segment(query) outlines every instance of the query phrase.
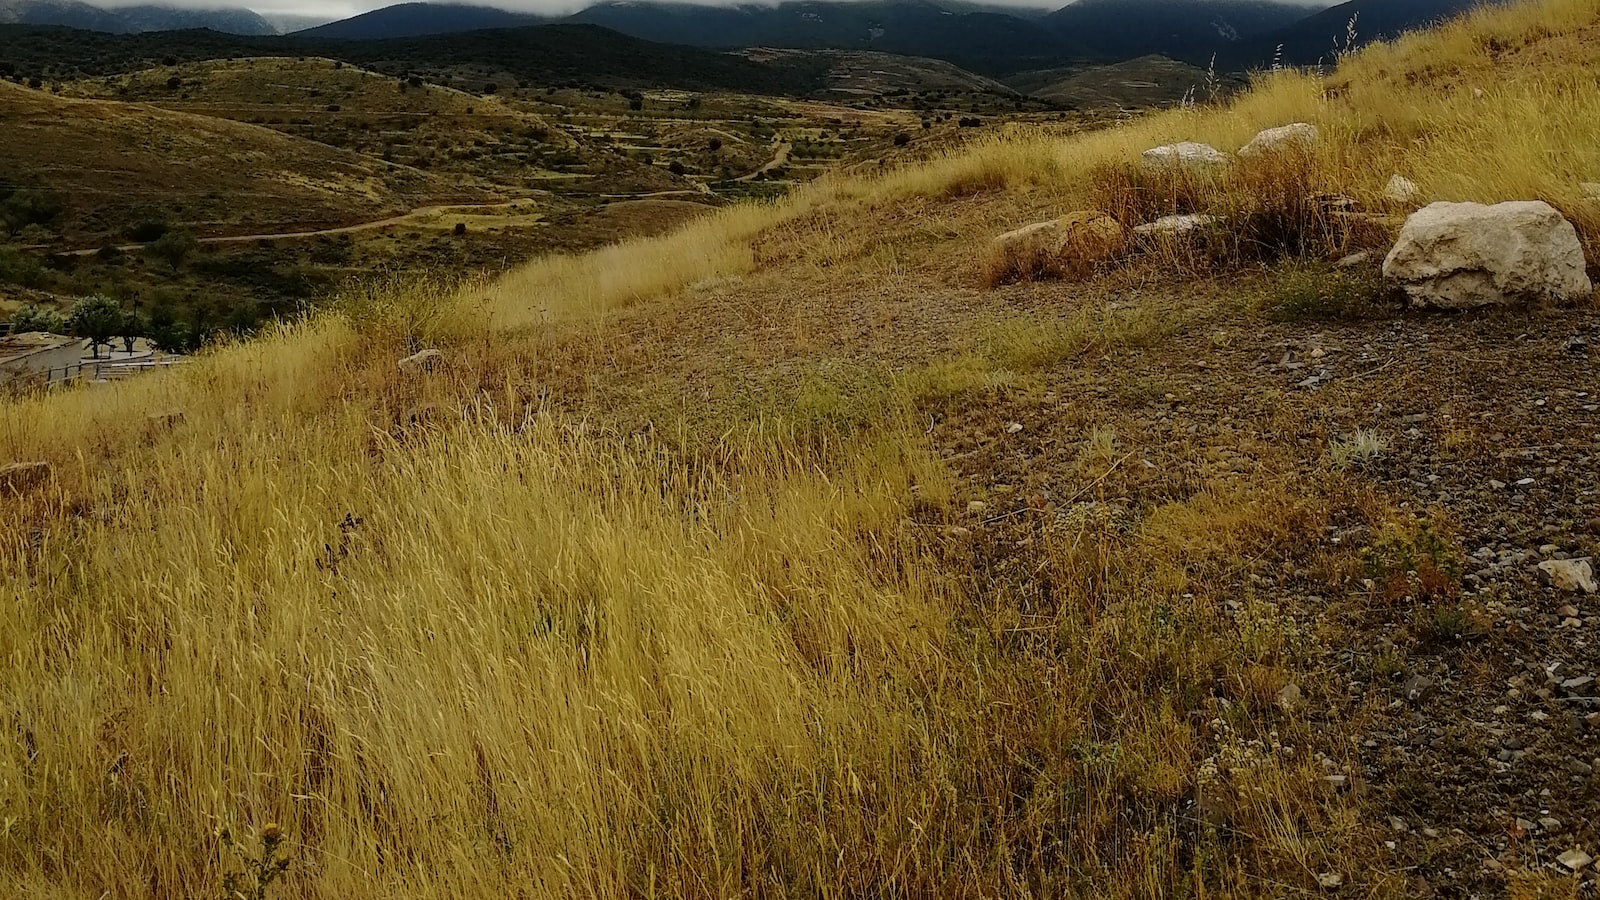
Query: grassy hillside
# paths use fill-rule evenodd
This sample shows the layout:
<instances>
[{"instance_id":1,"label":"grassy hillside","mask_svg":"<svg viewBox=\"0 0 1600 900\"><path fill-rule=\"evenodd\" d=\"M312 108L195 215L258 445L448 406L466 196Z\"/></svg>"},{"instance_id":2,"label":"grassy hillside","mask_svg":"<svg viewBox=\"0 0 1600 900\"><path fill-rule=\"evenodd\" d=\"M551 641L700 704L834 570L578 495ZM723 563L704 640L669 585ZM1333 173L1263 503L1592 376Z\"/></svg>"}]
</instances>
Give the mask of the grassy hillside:
<instances>
[{"instance_id":1,"label":"grassy hillside","mask_svg":"<svg viewBox=\"0 0 1600 900\"><path fill-rule=\"evenodd\" d=\"M1381 187L1398 170L1438 198L1546 198L1572 217L1597 261L1600 214L1577 187L1600 169L1600 99L1593 93L1600 15L1590 0L1540 0L1359 54L1326 79L1279 73L1226 107L1179 110L1063 141L1016 128L926 164L817 182L774 204L735 206L655 239L535 262L497 281L450 287L402 281L348 294L339 311L210 353L170 375L0 403L0 461L49 461L49 479L0 493L0 881L35 896L497 897L1194 896L1577 896L1592 883L1552 862L1568 849L1597 846L1592 707L1553 693L1542 672L1596 671L1593 599L1546 594L1524 565L1473 563L1476 546L1594 553L1592 474L1600 449L1589 358L1563 348L1572 333L1600 335L1596 307L1443 318L1397 312L1367 269L1337 275L1326 261L1389 236L1307 213L1308 193L1337 190L1385 213ZM985 286L991 237L1019 224L1090 206L1132 219L1176 208L1227 211L1240 224L1186 248L1135 252L1064 280ZM1138 151L1180 137L1236 148L1262 127L1316 121L1326 139L1307 157L1199 184L1141 181ZM397 368L396 359L427 346L444 352L431 374Z\"/></svg>"},{"instance_id":2,"label":"grassy hillside","mask_svg":"<svg viewBox=\"0 0 1600 900\"><path fill-rule=\"evenodd\" d=\"M245 234L368 221L428 203L470 198L458 187L414 168L390 166L352 152L284 135L264 127L139 105L67 98L0 82L0 115L10 136L0 148L0 166L21 187L47 192L65 206L56 230L77 242L123 239L120 230L141 217L163 220L201 234Z\"/></svg>"}]
</instances>

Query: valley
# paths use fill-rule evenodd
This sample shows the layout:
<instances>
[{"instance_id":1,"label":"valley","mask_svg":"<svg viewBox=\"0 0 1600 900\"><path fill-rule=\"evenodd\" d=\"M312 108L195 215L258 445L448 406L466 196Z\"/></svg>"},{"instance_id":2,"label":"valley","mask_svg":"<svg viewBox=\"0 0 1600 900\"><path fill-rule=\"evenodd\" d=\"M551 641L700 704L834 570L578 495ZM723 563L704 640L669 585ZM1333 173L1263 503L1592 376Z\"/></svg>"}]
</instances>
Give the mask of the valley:
<instances>
[{"instance_id":1,"label":"valley","mask_svg":"<svg viewBox=\"0 0 1600 900\"><path fill-rule=\"evenodd\" d=\"M405 266L453 279L493 274L538 253L580 251L627 237L653 235L723 204L781 196L790 188L835 169L903 163L945 152L987 127L1031 122L1066 134L1116 112L1111 105L1072 113L941 61L848 51L750 51L738 64L828 73L812 95L528 81L490 65L406 66L400 76L318 56L252 56L185 61L171 56L155 65L37 83L0 84L0 120L16 138L0 149L9 194L48 206L49 218L17 227L0 246L0 313L67 311L79 296L108 295L141 316L185 323L179 348L192 349L213 334L246 334L264 323L312 308L350 286ZM130 41L147 37L104 35L91 40Z\"/></svg>"}]
</instances>

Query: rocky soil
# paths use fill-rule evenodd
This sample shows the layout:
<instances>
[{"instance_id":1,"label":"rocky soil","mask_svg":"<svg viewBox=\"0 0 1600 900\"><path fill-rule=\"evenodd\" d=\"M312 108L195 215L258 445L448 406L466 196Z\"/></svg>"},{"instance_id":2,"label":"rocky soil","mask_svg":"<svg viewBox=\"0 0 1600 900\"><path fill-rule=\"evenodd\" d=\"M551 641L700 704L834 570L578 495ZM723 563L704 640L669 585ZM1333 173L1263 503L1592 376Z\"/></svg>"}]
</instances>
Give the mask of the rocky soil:
<instances>
[{"instance_id":1,"label":"rocky soil","mask_svg":"<svg viewBox=\"0 0 1600 900\"><path fill-rule=\"evenodd\" d=\"M1500 896L1519 872L1578 877L1584 897L1599 891L1591 857L1600 847L1600 596L1550 584L1539 563L1600 557L1600 311L1565 312L1425 315L1336 324L1247 321L1065 366L993 406L936 413L933 433L964 486L970 521L953 536L1025 563L1033 537L1087 505L1135 520L1158 504L1216 484L1285 485L1329 504L1324 545L1269 553L1214 595L1231 610L1246 596L1269 596L1308 627L1334 628L1314 664L1319 672L1284 698L1304 723L1328 736L1327 780L1334 789L1366 792L1374 837L1410 879L1414 896ZM1396 552L1362 509L1376 505L1429 524L1404 550L1414 560L1371 565ZM1085 457L1110 440L1103 481L1085 500ZM1407 565L1429 574L1391 584L1383 580ZM1353 887L1361 873L1344 871L1329 879ZM1333 446L1355 449L1335 461Z\"/></svg>"}]
</instances>

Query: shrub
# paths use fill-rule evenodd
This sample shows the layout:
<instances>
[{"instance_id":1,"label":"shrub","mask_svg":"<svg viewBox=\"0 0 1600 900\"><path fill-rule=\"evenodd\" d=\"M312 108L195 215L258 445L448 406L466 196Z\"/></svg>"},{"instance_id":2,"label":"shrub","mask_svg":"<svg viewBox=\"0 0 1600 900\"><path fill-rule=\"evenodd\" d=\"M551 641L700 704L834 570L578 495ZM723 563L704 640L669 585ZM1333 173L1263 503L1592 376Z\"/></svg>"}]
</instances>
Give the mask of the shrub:
<instances>
[{"instance_id":1,"label":"shrub","mask_svg":"<svg viewBox=\"0 0 1600 900\"><path fill-rule=\"evenodd\" d=\"M179 230L167 231L162 237L151 243L145 248L145 252L153 258L166 262L174 273L178 271L186 259L198 249L198 242L186 232Z\"/></svg>"},{"instance_id":2,"label":"shrub","mask_svg":"<svg viewBox=\"0 0 1600 900\"><path fill-rule=\"evenodd\" d=\"M895 135L893 139L894 146L899 147L906 146L910 141L910 135L904 132L900 132Z\"/></svg>"},{"instance_id":3,"label":"shrub","mask_svg":"<svg viewBox=\"0 0 1600 900\"><path fill-rule=\"evenodd\" d=\"M12 316L10 326L10 333L17 334L32 332L41 332L62 333L66 327L64 318L56 311L34 305L24 307Z\"/></svg>"}]
</instances>

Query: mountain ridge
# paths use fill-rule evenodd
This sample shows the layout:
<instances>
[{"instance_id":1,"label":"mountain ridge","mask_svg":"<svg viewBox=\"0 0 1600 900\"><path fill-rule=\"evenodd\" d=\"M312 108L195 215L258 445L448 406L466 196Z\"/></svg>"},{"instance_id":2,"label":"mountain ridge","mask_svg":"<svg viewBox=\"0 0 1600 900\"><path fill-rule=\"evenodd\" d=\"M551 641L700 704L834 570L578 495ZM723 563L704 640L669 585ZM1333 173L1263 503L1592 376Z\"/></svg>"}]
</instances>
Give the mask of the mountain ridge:
<instances>
[{"instance_id":1,"label":"mountain ridge","mask_svg":"<svg viewBox=\"0 0 1600 900\"><path fill-rule=\"evenodd\" d=\"M38 25L72 27L84 30L123 34L203 28L227 34L254 36L276 35L279 29L250 9L234 8L191 9L150 4L113 8L101 7L75 0L0 0L0 24Z\"/></svg>"}]
</instances>

